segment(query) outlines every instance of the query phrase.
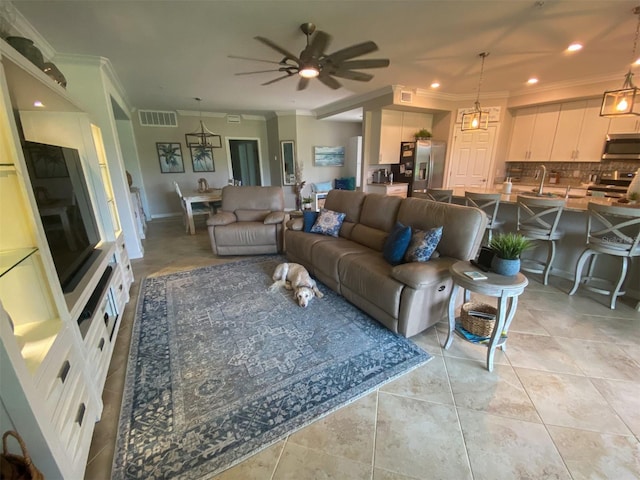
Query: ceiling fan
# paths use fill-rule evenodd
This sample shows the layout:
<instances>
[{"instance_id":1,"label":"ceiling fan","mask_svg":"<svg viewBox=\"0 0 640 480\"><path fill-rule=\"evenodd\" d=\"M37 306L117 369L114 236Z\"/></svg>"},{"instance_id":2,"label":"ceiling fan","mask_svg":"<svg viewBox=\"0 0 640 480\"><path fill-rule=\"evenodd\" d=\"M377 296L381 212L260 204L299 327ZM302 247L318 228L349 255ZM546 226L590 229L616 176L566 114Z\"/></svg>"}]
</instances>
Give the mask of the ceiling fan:
<instances>
[{"instance_id":1,"label":"ceiling fan","mask_svg":"<svg viewBox=\"0 0 640 480\"><path fill-rule=\"evenodd\" d=\"M302 90L306 88L311 78L318 78L324 85L336 90L342 86L334 77L360 81L370 81L374 75L354 70L389 67L389 59L370 59L352 60L355 58L378 50L378 46L372 41L363 42L337 51L331 54L325 52L331 40L331 36L323 31L316 31L316 26L312 23L305 23L300 26L301 31L306 35L307 45L298 56L261 35L254 38L285 56L280 62L268 60L228 55L232 58L264 62L280 65L275 69L236 73L236 75L246 75L273 72L281 72L286 74L261 84L268 85L292 76L296 74L300 76L297 89Z\"/></svg>"}]
</instances>

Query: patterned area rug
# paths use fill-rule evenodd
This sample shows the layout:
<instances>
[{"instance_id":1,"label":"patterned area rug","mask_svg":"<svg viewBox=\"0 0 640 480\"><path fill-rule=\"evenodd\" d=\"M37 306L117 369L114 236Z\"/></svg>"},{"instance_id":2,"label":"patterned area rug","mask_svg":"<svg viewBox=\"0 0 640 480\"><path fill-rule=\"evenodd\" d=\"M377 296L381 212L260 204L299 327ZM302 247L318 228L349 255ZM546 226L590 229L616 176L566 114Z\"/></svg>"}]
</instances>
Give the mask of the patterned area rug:
<instances>
[{"instance_id":1,"label":"patterned area rug","mask_svg":"<svg viewBox=\"0 0 640 480\"><path fill-rule=\"evenodd\" d=\"M364 395L384 383L428 361L431 357L411 342L391 332L323 285L318 285L326 297L314 299L306 310L296 304L289 290L270 292L271 276L277 264L285 260L279 256L265 256L146 279L142 286L132 338L112 479L209 478L324 415Z\"/></svg>"}]
</instances>

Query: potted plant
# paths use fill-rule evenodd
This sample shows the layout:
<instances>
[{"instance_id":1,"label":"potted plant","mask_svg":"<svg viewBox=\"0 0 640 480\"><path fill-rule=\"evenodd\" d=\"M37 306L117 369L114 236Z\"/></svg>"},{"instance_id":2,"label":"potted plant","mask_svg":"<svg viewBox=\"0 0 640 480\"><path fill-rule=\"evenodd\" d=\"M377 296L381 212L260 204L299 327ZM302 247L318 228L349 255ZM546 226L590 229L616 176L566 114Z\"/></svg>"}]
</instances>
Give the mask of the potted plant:
<instances>
[{"instance_id":1,"label":"potted plant","mask_svg":"<svg viewBox=\"0 0 640 480\"><path fill-rule=\"evenodd\" d=\"M303 198L303 208L306 210L310 210L311 208L312 201L312 197L308 196L304 197Z\"/></svg>"},{"instance_id":2,"label":"potted plant","mask_svg":"<svg viewBox=\"0 0 640 480\"><path fill-rule=\"evenodd\" d=\"M489 245L494 254L491 264L492 270L496 273L503 275L510 276L516 275L520 269L520 254L531 246L530 240L523 236L515 233L505 233L496 235L493 237Z\"/></svg>"},{"instance_id":3,"label":"potted plant","mask_svg":"<svg viewBox=\"0 0 640 480\"><path fill-rule=\"evenodd\" d=\"M414 133L414 137L416 141L422 139L430 139L432 136L431 132L426 129L423 128Z\"/></svg>"}]
</instances>

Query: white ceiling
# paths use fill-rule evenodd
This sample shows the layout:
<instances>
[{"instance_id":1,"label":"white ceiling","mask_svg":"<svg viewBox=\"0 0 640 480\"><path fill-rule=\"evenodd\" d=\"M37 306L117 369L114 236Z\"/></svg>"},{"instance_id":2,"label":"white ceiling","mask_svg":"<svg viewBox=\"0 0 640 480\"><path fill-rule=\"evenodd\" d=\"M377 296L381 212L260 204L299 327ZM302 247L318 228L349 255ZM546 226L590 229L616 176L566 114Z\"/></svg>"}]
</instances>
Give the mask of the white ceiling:
<instances>
[{"instance_id":1,"label":"white ceiling","mask_svg":"<svg viewBox=\"0 0 640 480\"><path fill-rule=\"evenodd\" d=\"M420 0L408 1L386 0L209 1L99 0L13 0L13 4L57 52L103 56L111 61L133 107L143 109L216 111L220 112L262 114L275 111L312 111L354 95L360 95L398 84L410 89L429 89L433 80L441 83L440 93L474 98L478 87L481 51L491 52L485 63L481 93L516 92L579 80L619 79L611 87L620 87L631 58L637 21L633 10L640 0L525 1L521 0ZM299 24L310 21L333 37L328 53L368 40L377 42L379 51L360 58L390 58L390 68L366 71L375 75L371 82L340 80L344 87L334 91L314 79L306 90L296 91L297 77L288 78L266 87L259 84L279 76L279 72L240 76L234 73L267 69L270 64L227 58L232 55L279 61L282 56L252 38L260 34L296 54L306 46ZM585 44L583 51L568 55L564 50L574 40ZM524 84L531 75L540 78L538 86L528 87ZM203 98L200 107L193 97Z\"/></svg>"}]
</instances>

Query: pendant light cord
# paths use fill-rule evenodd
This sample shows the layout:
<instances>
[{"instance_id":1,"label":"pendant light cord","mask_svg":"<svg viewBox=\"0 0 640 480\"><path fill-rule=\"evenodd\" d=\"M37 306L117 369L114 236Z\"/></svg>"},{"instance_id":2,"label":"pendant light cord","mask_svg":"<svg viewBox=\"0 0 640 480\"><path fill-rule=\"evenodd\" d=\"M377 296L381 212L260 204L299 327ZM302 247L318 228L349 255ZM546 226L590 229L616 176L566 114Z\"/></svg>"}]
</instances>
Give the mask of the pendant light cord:
<instances>
[{"instance_id":1,"label":"pendant light cord","mask_svg":"<svg viewBox=\"0 0 640 480\"><path fill-rule=\"evenodd\" d=\"M475 103L476 110L480 111L480 106L479 99L482 82L483 76L485 58L489 55L489 52L483 52L478 55L482 58L480 74L477 92L477 95Z\"/></svg>"},{"instance_id":2,"label":"pendant light cord","mask_svg":"<svg viewBox=\"0 0 640 480\"><path fill-rule=\"evenodd\" d=\"M632 52L632 58L630 63L628 72L625 77L623 88L634 88L635 86L633 82L633 75L632 68L636 60L636 53L637 45L640 34L640 6L634 7L633 13L638 16L638 21L636 27L635 35L634 40Z\"/></svg>"}]
</instances>

